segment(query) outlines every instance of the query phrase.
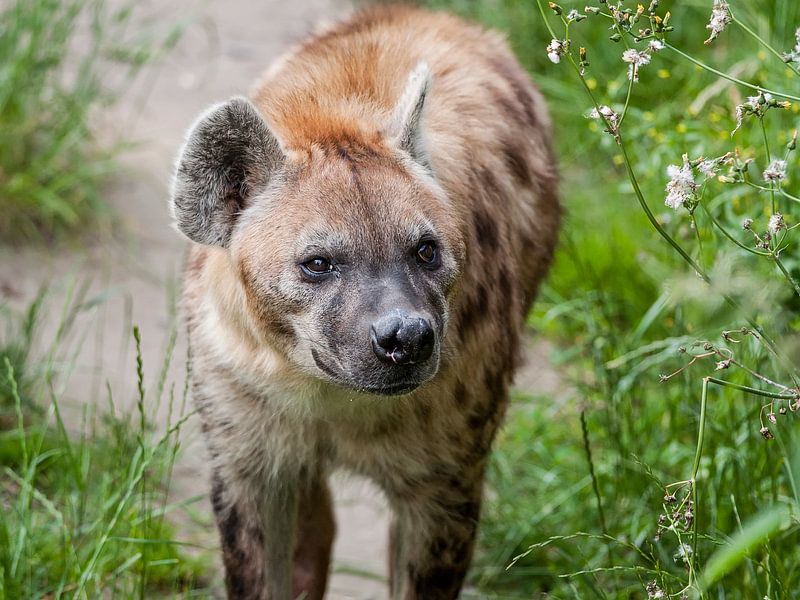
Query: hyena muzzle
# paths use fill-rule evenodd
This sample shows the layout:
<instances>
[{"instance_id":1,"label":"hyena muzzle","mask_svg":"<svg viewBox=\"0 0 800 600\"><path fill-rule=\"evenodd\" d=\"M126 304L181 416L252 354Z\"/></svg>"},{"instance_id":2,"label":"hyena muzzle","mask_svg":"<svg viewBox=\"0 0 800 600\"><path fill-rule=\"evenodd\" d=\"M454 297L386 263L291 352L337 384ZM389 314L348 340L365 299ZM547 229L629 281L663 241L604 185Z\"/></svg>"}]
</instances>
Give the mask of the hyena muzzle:
<instances>
[{"instance_id":1,"label":"hyena muzzle","mask_svg":"<svg viewBox=\"0 0 800 600\"><path fill-rule=\"evenodd\" d=\"M504 413L528 309L551 262L560 216L548 115L541 98L500 37L448 15L401 7L370 9L311 38L274 65L249 98L235 98L207 110L192 126L177 163L171 207L179 230L192 241L186 267L183 302L193 355L192 388L213 464L212 501L220 532L229 598L256 600L318 599L324 596L335 527L327 478L332 469L343 468L372 479L384 490L392 509L390 578L391 598L431 600L457 598L470 562L477 527L487 455Z\"/></svg>"}]
</instances>

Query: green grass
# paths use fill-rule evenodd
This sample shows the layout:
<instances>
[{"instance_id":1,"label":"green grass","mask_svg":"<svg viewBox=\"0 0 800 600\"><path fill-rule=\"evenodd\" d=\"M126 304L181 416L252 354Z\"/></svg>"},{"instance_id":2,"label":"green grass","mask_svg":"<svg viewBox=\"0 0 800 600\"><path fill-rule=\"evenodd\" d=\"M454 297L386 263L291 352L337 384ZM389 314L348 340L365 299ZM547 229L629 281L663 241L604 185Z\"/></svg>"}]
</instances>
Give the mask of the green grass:
<instances>
[{"instance_id":1,"label":"green grass","mask_svg":"<svg viewBox=\"0 0 800 600\"><path fill-rule=\"evenodd\" d=\"M715 370L719 355L691 361L708 344L771 379L794 385L800 360L800 300L773 263L732 245L711 223L706 210L747 246L753 242L738 225L744 217L754 218L761 233L772 211L770 194L746 185L708 181L694 213L663 207L666 165L680 163L682 154L716 156L734 148L755 162L745 169L752 183L766 165L764 138L780 153L798 123L797 108L770 111L764 118L765 137L756 119L748 118L733 139L733 107L753 92L728 84L667 49L656 55L631 90L624 130L630 165L664 235L683 248L713 282L706 286L646 219L629 180L622 150L597 121L584 118L592 103L566 60L553 66L544 50L551 37L534 0L431 0L428 4L452 9L503 30L552 104L568 215L555 267L529 322L556 345L553 358L563 382L554 398L518 392L491 462L479 549L470 578L478 597L643 598L657 586L675 597L793 599L800 584L800 443L795 412L779 413L788 403L708 382L707 377L759 390L774 389L738 366ZM59 348L82 301L71 303L51 349L35 351L39 301L24 315L6 317L0 351L0 599L24 597L144 597L204 594L203 564L190 557L167 518L166 492L177 446L176 436L150 429L145 409L159 398L182 404L157 380L135 415L88 411L79 432L64 429L50 383L58 379ZM20 25L0 31L0 45L11 58L0 71L21 95L0 97L0 203L9 201L0 225L28 235L67 228L83 218L65 214L97 214L97 178L76 176L73 189L69 168L108 168L91 140L83 105L63 124L46 109L61 87L62 57L45 49L65 47L77 20L65 12L55 28L42 26L41 12L102 6L85 2L12 4L2 21ZM658 12L673 11L668 42L706 63L758 85L800 95L800 78L733 23L712 46L703 46L711 1L662 2ZM600 102L622 110L628 88L621 42L610 42L608 24L593 17L570 27L574 46L586 46L590 62L585 81ZM792 48L800 7L794 0L731 3L739 18L782 51ZM767 332L782 358L777 358L754 335L720 334L754 325ZM800 253L793 244L781 256L789 274L800 276ZM780 207L791 226L798 221L797 203L780 196ZM792 154L786 191L798 196L798 163ZM53 208L33 190L57 190L56 200L69 208ZM24 65L38 63L39 84L28 87ZM91 81L77 96L90 104L100 97ZM53 38L46 47L25 45L36 31ZM665 529L673 520L681 521L691 499L693 523ZM26 173L15 196L11 172ZM11 135L32 136L15 149ZM691 547L691 573L680 555ZM766 424L775 439L765 440L759 431ZM564 7L583 9L584 2L564 2ZM546 12L552 26L562 27L554 14ZM132 364L130 377L145 381ZM683 370L662 383L660 375Z\"/></svg>"},{"instance_id":2,"label":"green grass","mask_svg":"<svg viewBox=\"0 0 800 600\"><path fill-rule=\"evenodd\" d=\"M137 22L132 3L118 3L112 8L101 0L13 0L0 9L0 129L0 237L4 242L49 239L63 233L110 221L111 216L102 194L102 184L115 167L114 158L123 145L101 148L92 130L92 121L99 109L110 105L128 88L141 67L171 47L177 39L178 29L162 34Z\"/></svg>"},{"instance_id":3,"label":"green grass","mask_svg":"<svg viewBox=\"0 0 800 600\"><path fill-rule=\"evenodd\" d=\"M760 389L773 389L736 366L715 372L720 356L703 358L662 384L659 378L689 364L689 354L703 354L703 341L733 352L742 365L792 386L800 359L800 299L772 262L735 247L710 222L703 207L747 246L753 243L739 223L750 216L762 233L771 211L769 194L742 184L706 183L695 216L663 206L667 164L680 164L682 155L716 157L734 148L755 161L746 171L755 182L766 165L764 138L756 118L746 119L733 139L733 107L755 92L725 82L667 49L655 55L633 87L623 130L632 167L643 195L663 230L711 275L712 286L705 285L647 221L630 183L621 149L597 121L585 118L593 103L566 59L554 66L544 52L551 38L536 3L519 0L433 0L427 5L450 9L502 30L552 105L568 214L555 266L530 320L533 327L556 343L555 361L563 380L563 390L553 398L531 397L521 390L494 452L479 550L471 578L484 597L643 598L650 581L676 597L735 598L792 598L800 582L798 537L800 446L795 413L779 414L780 400L769 409L769 399L709 383L701 421L704 376ZM712 1L662 2L657 12L672 11L669 43L708 64L755 84L799 95L800 78L733 23L711 47L703 45ZM586 82L600 102L621 111L628 88L623 42L613 43L607 22L592 16L569 27L573 48L588 48ZM791 50L800 20L800 4L786 0L757 3L731 1L735 15L780 50ZM689 488L677 485L677 504L664 504L666 485L690 479L696 464L696 542L688 531L658 533L660 515L668 522ZM773 153L781 154L799 120L797 102L790 110L771 110L763 120ZM722 331L749 327L748 317L765 330L786 359L778 360L752 336L733 335L731 342L721 338ZM791 235L781 259L796 279L800 273L800 255ZM796 154L789 157L787 191L796 195L798 179ZM780 208L792 226L800 215L796 202L781 198ZM692 574L677 555L684 542L695 551ZM560 38L565 34L559 19L543 2L546 16ZM766 441L758 431L766 423L776 439ZM564 1L564 12L593 3ZM778 417L773 425L765 416L772 409ZM701 451L697 453L700 426L704 432ZM734 309L722 296L727 295L739 305Z\"/></svg>"},{"instance_id":4,"label":"green grass","mask_svg":"<svg viewBox=\"0 0 800 600\"><path fill-rule=\"evenodd\" d=\"M0 339L0 551L0 600L15 600L23 598L157 598L206 596L204 578L208 554L189 554L168 517L196 499L173 505L167 499L173 466L179 447L178 436L185 417L185 389L165 386L166 365L173 357L168 349L158 378L147 392L143 371L132 364L130 376L139 382L140 396L137 415L118 412L111 388L107 389L107 408L86 407L81 427L68 428L62 419L58 383L66 367L60 347L68 337L76 315L94 303L77 291L67 302L54 344L38 355L36 328L45 298L43 294L23 316L4 308L5 333ZM170 422L164 432L151 428L149 414L163 401L169 403Z\"/></svg>"}]
</instances>

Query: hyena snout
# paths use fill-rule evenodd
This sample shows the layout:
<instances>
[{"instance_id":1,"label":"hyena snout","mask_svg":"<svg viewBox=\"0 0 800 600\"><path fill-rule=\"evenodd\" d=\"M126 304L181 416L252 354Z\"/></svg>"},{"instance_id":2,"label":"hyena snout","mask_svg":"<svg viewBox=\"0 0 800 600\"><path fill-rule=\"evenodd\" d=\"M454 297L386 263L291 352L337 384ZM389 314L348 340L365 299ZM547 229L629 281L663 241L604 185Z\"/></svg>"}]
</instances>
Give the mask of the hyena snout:
<instances>
[{"instance_id":1,"label":"hyena snout","mask_svg":"<svg viewBox=\"0 0 800 600\"><path fill-rule=\"evenodd\" d=\"M433 352L435 343L435 336L433 328L429 320L419 315L410 315L403 312L381 317L374 322L371 327L371 340L374 353L382 362L404 365L422 362L430 358Z\"/></svg>"}]
</instances>

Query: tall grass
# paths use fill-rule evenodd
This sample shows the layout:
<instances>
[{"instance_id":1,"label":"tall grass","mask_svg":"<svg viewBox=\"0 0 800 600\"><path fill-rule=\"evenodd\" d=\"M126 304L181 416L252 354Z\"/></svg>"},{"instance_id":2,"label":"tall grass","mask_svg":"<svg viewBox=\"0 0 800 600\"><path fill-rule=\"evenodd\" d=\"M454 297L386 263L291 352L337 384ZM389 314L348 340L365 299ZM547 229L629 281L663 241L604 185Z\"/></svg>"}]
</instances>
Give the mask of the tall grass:
<instances>
[{"instance_id":1,"label":"tall grass","mask_svg":"<svg viewBox=\"0 0 800 600\"><path fill-rule=\"evenodd\" d=\"M102 0L12 0L0 9L0 189L0 237L3 241L48 238L65 231L108 220L110 214L102 196L101 184L113 168L113 158L122 146L101 148L92 130L92 120L99 108L108 106L126 89L141 67L171 47L179 37L177 28L165 33L137 29L133 2L109 6Z\"/></svg>"},{"instance_id":2,"label":"tall grass","mask_svg":"<svg viewBox=\"0 0 800 600\"><path fill-rule=\"evenodd\" d=\"M22 317L4 308L5 334L0 339L0 568L0 600L32 598L145 598L205 595L203 577L206 566L204 559L188 556L167 517L196 498L169 505L167 498L173 466L179 449L179 434L186 417L186 386L167 385L166 375L174 344L170 344L153 384L145 385L144 358L139 350L130 375L137 378L139 393L136 416L118 411L110 384L104 411L87 405L81 424L64 423L58 382L69 362L60 347L46 345L44 351L36 351L37 328L44 299L42 295ZM94 303L79 291L68 298L54 344L63 345L78 314ZM168 421L163 431L152 427L150 417L162 401L168 403ZM137 350L140 333L136 330Z\"/></svg>"}]
</instances>

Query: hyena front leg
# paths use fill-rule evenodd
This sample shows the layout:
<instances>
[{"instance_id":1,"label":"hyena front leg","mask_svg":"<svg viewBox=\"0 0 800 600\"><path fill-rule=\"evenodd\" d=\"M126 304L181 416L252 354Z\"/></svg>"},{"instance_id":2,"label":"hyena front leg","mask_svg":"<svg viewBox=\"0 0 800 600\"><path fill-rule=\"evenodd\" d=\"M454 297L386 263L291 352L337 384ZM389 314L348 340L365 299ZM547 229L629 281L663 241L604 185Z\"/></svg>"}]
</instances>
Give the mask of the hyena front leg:
<instances>
[{"instance_id":1,"label":"hyena front leg","mask_svg":"<svg viewBox=\"0 0 800 600\"><path fill-rule=\"evenodd\" d=\"M218 471L214 476L212 491L212 503L221 537L226 587L229 600L288 600L292 598L292 543L297 512L297 492L291 479L284 480L279 489L268 489L262 482L237 478L225 479Z\"/></svg>"},{"instance_id":2,"label":"hyena front leg","mask_svg":"<svg viewBox=\"0 0 800 600\"><path fill-rule=\"evenodd\" d=\"M336 526L331 496L324 475L319 475L317 479L304 487L300 495L295 543L293 579L293 598L301 597L305 600L322 600L325 593Z\"/></svg>"},{"instance_id":3,"label":"hyena front leg","mask_svg":"<svg viewBox=\"0 0 800 600\"><path fill-rule=\"evenodd\" d=\"M456 489L442 487L437 491L427 491L426 496L431 499L424 505L405 503L398 505L390 533L390 582L393 600L452 600L457 598L470 564L477 530L481 493L481 481L476 481Z\"/></svg>"}]
</instances>

